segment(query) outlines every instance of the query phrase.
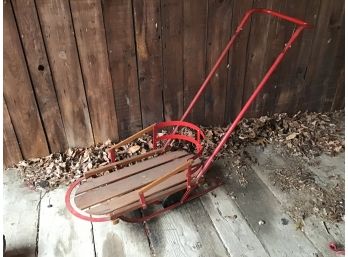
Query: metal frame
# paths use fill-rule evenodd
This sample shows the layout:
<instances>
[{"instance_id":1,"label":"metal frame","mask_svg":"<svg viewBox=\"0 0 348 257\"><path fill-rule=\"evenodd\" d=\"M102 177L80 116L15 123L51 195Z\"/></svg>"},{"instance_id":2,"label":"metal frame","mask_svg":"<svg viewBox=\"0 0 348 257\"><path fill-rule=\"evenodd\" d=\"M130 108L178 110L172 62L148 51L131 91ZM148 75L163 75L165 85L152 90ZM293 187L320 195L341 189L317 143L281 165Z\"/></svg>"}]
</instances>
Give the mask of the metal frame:
<instances>
[{"instance_id":1,"label":"metal frame","mask_svg":"<svg viewBox=\"0 0 348 257\"><path fill-rule=\"evenodd\" d=\"M97 217L93 217L88 214L83 214L82 211L78 211L71 205L71 195L74 189L82 182L83 178L79 179L70 186L67 192L65 200L67 207L72 214L82 219L94 222L100 222L118 219L119 218L125 221L132 222L143 222L151 219L161 214L177 207L216 188L221 182L212 185L201 192L191 193L199 187L199 183L212 164L213 160L222 148L250 106L283 59L287 52L303 30L310 27L308 23L292 17L267 9L252 9L246 12L236 30L219 57L185 112L179 121L170 121L157 123L150 126L117 144L109 149L109 156L113 164L115 161L115 149L136 139L147 133L152 132L154 149L156 149L159 141L166 140L163 152L169 150L172 140L185 140L192 143L196 146L196 155L194 159L201 155L203 148L200 141L205 138L203 133L198 126L184 121L202 94L235 41L253 14L259 13L270 15L275 17L296 24L296 29L260 82L233 122L232 122L227 131L209 158L201 165L197 167L192 166L192 160L178 167L139 190L139 200L143 210L150 204L156 203L154 202L146 203L144 193L149 189L160 183L180 171L187 169L186 176L186 191L180 201L167 207L140 218L131 218L123 216L115 217L111 214ZM194 138L176 133L179 127L187 127L197 132ZM158 136L157 130L166 127L175 127L171 133L166 135Z\"/></svg>"}]
</instances>

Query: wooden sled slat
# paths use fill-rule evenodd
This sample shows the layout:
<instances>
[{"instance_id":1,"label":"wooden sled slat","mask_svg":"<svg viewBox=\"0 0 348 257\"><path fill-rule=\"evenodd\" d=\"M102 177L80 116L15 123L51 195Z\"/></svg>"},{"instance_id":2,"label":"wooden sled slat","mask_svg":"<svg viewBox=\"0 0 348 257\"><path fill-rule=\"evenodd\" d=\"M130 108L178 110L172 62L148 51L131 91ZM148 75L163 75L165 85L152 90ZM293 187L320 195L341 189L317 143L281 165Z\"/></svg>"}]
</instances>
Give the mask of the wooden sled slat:
<instances>
[{"instance_id":1,"label":"wooden sled slat","mask_svg":"<svg viewBox=\"0 0 348 257\"><path fill-rule=\"evenodd\" d=\"M112 213L112 215L120 216L124 213L126 213L132 209L136 209L141 208L141 204L139 200L139 196L138 191L133 191L124 195L117 197L86 210L87 213L94 215L99 215ZM147 201L149 197L151 201L151 196L158 194L157 197L152 197L152 201L159 200L163 199L166 196L176 192L182 189L186 188L186 171L177 174L162 183L157 185L153 188L148 191L144 194ZM174 186L181 185L178 187ZM175 190L172 188L175 187Z\"/></svg>"},{"instance_id":2,"label":"wooden sled slat","mask_svg":"<svg viewBox=\"0 0 348 257\"><path fill-rule=\"evenodd\" d=\"M172 170L186 162L188 159L193 157L193 155L188 155L181 158L176 159L172 161L136 174L115 182L102 187L90 190L83 194L81 194L75 197L75 201L77 208L84 209L117 196L133 191L151 182L164 174L169 171ZM138 165L143 165L146 161L143 162Z\"/></svg>"},{"instance_id":3,"label":"wooden sled slat","mask_svg":"<svg viewBox=\"0 0 348 257\"><path fill-rule=\"evenodd\" d=\"M187 151L175 151L171 152L168 152L160 156L161 158L157 157L135 164L130 167L124 167L118 171L95 178L91 178L81 185L76 192L76 196L87 191L98 187L103 185L117 181L127 177L138 173L144 170L149 169L153 167L158 166L175 159L188 155Z\"/></svg>"}]
</instances>

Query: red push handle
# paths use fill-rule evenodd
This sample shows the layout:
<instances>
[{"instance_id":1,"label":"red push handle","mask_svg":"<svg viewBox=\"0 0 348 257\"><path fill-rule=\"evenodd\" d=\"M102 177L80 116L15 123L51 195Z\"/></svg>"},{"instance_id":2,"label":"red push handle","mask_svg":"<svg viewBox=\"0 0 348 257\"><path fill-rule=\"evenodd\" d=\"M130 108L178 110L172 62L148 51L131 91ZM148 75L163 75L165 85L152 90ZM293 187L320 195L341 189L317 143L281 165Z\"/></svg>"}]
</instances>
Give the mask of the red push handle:
<instances>
[{"instance_id":1,"label":"red push handle","mask_svg":"<svg viewBox=\"0 0 348 257\"><path fill-rule=\"evenodd\" d=\"M310 27L310 25L306 22L296 18L288 16L278 12L271 10L267 9L253 8L255 9L251 9L245 13L245 15L239 26L239 27L244 25L244 24L249 18L252 14L257 13L262 13L266 14L282 19L293 23L299 26Z\"/></svg>"}]
</instances>

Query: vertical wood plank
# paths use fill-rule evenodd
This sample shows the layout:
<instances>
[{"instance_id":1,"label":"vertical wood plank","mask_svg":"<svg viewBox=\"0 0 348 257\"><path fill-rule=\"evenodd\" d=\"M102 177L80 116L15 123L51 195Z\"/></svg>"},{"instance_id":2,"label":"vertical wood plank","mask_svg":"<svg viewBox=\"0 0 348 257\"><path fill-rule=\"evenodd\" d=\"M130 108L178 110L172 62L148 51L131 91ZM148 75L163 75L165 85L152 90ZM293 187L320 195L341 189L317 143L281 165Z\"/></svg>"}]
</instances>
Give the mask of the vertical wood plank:
<instances>
[{"instance_id":1,"label":"vertical wood plank","mask_svg":"<svg viewBox=\"0 0 348 257\"><path fill-rule=\"evenodd\" d=\"M43 156L47 155L49 152L43 127L40 118L37 106L26 64L12 9L10 2L4 2L4 49L7 49L4 52L4 96L14 129L15 129L18 141L24 158L27 159L32 157Z\"/></svg>"},{"instance_id":2,"label":"vertical wood plank","mask_svg":"<svg viewBox=\"0 0 348 257\"><path fill-rule=\"evenodd\" d=\"M310 60L306 76L306 82L302 104L302 108L307 109L310 111L317 111L323 109L322 99L325 98L326 89L329 85L330 75L329 75L334 67L334 63L335 57L338 53L338 48L342 31L342 27L341 23L344 15L344 1L333 1L323 0L321 2L317 25L315 29L314 41L313 41Z\"/></svg>"},{"instance_id":3,"label":"vertical wood plank","mask_svg":"<svg viewBox=\"0 0 348 257\"><path fill-rule=\"evenodd\" d=\"M68 0L38 0L36 3L40 21L44 37L44 41L47 48L47 54L50 61L52 73L63 120L68 143L70 147L92 145L94 142L89 113L86 99L81 71L72 22L69 4Z\"/></svg>"},{"instance_id":4,"label":"vertical wood plank","mask_svg":"<svg viewBox=\"0 0 348 257\"><path fill-rule=\"evenodd\" d=\"M209 0L208 13L208 24L207 47L207 74L209 72L215 63L218 57L230 39L232 18L233 1L229 0L224 0L220 1L216 0ZM207 87L205 95L205 118L207 124L221 125L224 121L226 96L226 88L228 72L227 66L228 58L226 57L218 70L212 79L209 86Z\"/></svg>"},{"instance_id":5,"label":"vertical wood plank","mask_svg":"<svg viewBox=\"0 0 348 257\"><path fill-rule=\"evenodd\" d=\"M134 31L132 9L132 2L127 0L116 1L108 0L103 0L102 2L106 35L109 61L113 86L114 95L116 106L118 128L120 137L124 138L138 131L142 128L141 112L140 105L139 92L137 74L137 68L134 37Z\"/></svg>"},{"instance_id":6,"label":"vertical wood plank","mask_svg":"<svg viewBox=\"0 0 348 257\"><path fill-rule=\"evenodd\" d=\"M284 26L283 21L275 18L275 17L263 14L255 14L252 19L249 43L249 48L247 60L247 69L245 77L245 83L243 95L243 104L247 101L266 72L269 67L281 50L284 45ZM279 75L276 71L260 94L255 100L247 113L247 116L255 116L261 113L265 105L270 99L270 92L276 88L279 80ZM287 1L259 0L255 0L253 6L255 8L265 8L272 9L278 12Z\"/></svg>"},{"instance_id":7,"label":"vertical wood plank","mask_svg":"<svg viewBox=\"0 0 348 257\"><path fill-rule=\"evenodd\" d=\"M162 34L163 73L163 88L164 110L164 116L165 120L179 120L183 113L183 36L183 0L167 0L165 1L161 1L161 12Z\"/></svg>"},{"instance_id":8,"label":"vertical wood plank","mask_svg":"<svg viewBox=\"0 0 348 257\"><path fill-rule=\"evenodd\" d=\"M50 69L42 36L39 22L34 1L24 1L13 0L12 2L15 15L25 54L32 83L36 96L38 104L50 149L53 152L57 152L65 150L68 144L66 138L64 128L55 90Z\"/></svg>"},{"instance_id":9,"label":"vertical wood plank","mask_svg":"<svg viewBox=\"0 0 348 257\"><path fill-rule=\"evenodd\" d=\"M242 106L243 96L243 92L246 69L247 69L246 63L248 50L248 43L250 35L250 20L249 22L237 39L234 45L230 51L229 58L229 67L227 88L225 110L225 122L228 123L232 121L236 117L240 110ZM234 1L233 6L232 29L232 34L235 31L246 11L252 8L253 0L245 0L243 1Z\"/></svg>"},{"instance_id":10,"label":"vertical wood plank","mask_svg":"<svg viewBox=\"0 0 348 257\"><path fill-rule=\"evenodd\" d=\"M207 26L208 4L208 0L193 0L189 1L184 1L184 12L183 57L184 74L183 78L184 90L184 111L188 106L204 80L205 76L206 58L206 42ZM187 120L199 124L203 124L205 119L204 112L204 94L203 94L192 110L190 114L187 118Z\"/></svg>"},{"instance_id":11,"label":"vertical wood plank","mask_svg":"<svg viewBox=\"0 0 348 257\"><path fill-rule=\"evenodd\" d=\"M8 111L7 106L4 99L3 106L3 154L4 162L5 166L9 166L14 164L23 159L21 152L13 126Z\"/></svg>"},{"instance_id":12,"label":"vertical wood plank","mask_svg":"<svg viewBox=\"0 0 348 257\"><path fill-rule=\"evenodd\" d=\"M161 28L160 1L157 0L145 2L144 0L138 0L133 2L137 53L138 69L138 75L140 91L142 116L143 126L145 127L153 123L163 120L162 81L162 77Z\"/></svg>"},{"instance_id":13,"label":"vertical wood plank","mask_svg":"<svg viewBox=\"0 0 348 257\"><path fill-rule=\"evenodd\" d=\"M118 133L117 122L111 77L109 69L108 57L106 43L104 27L102 10L100 1L94 0L90 1L78 0L70 1L75 33L84 81L91 122L95 143L100 143L106 141L107 139L118 140Z\"/></svg>"}]
</instances>

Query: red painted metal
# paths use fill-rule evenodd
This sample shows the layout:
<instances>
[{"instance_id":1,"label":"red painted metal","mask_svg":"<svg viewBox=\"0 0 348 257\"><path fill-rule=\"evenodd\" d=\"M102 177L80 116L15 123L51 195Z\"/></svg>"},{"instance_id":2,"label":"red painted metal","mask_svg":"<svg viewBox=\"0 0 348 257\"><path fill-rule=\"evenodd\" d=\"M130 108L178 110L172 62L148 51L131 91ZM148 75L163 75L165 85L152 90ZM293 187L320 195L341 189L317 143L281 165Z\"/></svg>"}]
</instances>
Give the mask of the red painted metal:
<instances>
[{"instance_id":1,"label":"red painted metal","mask_svg":"<svg viewBox=\"0 0 348 257\"><path fill-rule=\"evenodd\" d=\"M329 248L337 254L340 255L345 255L345 250L343 246L340 246L335 243L336 242L332 242L329 244Z\"/></svg>"}]
</instances>

